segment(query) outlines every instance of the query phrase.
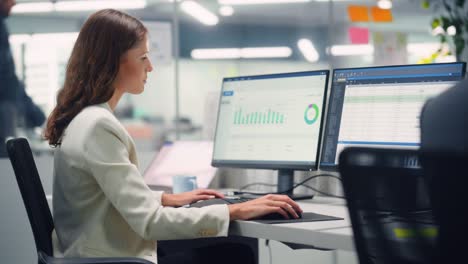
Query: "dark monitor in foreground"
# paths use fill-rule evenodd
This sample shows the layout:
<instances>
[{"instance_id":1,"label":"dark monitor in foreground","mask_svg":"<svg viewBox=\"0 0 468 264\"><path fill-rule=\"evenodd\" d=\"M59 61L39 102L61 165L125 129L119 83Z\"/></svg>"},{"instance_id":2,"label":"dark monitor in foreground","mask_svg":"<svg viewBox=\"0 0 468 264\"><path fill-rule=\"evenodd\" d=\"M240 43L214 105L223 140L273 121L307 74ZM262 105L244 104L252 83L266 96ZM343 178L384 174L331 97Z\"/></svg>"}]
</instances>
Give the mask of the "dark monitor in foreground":
<instances>
[{"instance_id":1,"label":"dark monitor in foreground","mask_svg":"<svg viewBox=\"0 0 468 264\"><path fill-rule=\"evenodd\" d=\"M292 196L293 178L294 170L316 170L318 165L318 158L323 118L323 114L329 70L264 75L224 78L222 88L214 144L212 165L216 167L224 167L266 169L278 170L278 192L285 192L296 200L306 197Z\"/></svg>"},{"instance_id":2,"label":"dark monitor in foreground","mask_svg":"<svg viewBox=\"0 0 468 264\"><path fill-rule=\"evenodd\" d=\"M339 155L343 149L350 146L418 149L420 142L420 113L426 100L444 91L464 78L466 65L463 61L459 63L450 63L415 65L377 67L338 69L334 70L332 78L332 87L328 106L327 119L324 136L320 166L321 169L336 169Z\"/></svg>"}]
</instances>

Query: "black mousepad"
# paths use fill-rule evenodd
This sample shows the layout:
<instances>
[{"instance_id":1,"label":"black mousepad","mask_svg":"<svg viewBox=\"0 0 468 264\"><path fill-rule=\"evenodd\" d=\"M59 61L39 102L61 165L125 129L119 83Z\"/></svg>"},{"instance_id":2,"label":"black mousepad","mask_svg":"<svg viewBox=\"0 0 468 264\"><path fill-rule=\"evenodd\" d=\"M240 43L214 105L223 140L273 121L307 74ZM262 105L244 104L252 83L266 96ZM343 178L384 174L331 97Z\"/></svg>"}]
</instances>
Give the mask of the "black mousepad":
<instances>
[{"instance_id":1,"label":"black mousepad","mask_svg":"<svg viewBox=\"0 0 468 264\"><path fill-rule=\"evenodd\" d=\"M326 215L319 214L308 212L303 212L302 214L302 218L298 219L280 219L270 220L258 219L250 220L248 221L260 222L258 223L269 224L277 224L288 223L309 222L322 221L339 220L343 220L343 218Z\"/></svg>"}]
</instances>

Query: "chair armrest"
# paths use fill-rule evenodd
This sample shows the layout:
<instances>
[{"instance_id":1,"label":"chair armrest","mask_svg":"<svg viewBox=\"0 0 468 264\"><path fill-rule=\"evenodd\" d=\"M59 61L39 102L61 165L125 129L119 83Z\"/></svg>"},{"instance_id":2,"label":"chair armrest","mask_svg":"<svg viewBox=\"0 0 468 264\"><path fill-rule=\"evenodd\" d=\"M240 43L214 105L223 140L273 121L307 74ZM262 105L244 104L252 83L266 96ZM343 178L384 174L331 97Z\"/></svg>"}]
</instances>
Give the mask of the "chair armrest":
<instances>
[{"instance_id":1,"label":"chair armrest","mask_svg":"<svg viewBox=\"0 0 468 264\"><path fill-rule=\"evenodd\" d=\"M108 257L90 258L59 258L51 257L46 254L42 252L38 252L38 263L41 264L154 264L154 263L144 259L139 258L125 257L112 257L106 258Z\"/></svg>"}]
</instances>

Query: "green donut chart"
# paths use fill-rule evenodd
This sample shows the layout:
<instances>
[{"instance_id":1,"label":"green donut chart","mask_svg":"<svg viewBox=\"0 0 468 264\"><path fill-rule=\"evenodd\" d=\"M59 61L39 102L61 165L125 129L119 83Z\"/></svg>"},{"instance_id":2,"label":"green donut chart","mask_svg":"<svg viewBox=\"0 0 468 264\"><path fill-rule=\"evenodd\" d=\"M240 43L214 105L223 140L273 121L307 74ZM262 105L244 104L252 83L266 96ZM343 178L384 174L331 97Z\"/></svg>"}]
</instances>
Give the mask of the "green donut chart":
<instances>
[{"instance_id":1,"label":"green donut chart","mask_svg":"<svg viewBox=\"0 0 468 264\"><path fill-rule=\"evenodd\" d=\"M304 115L304 119L307 125L311 125L315 123L317 120L319 116L319 109L317 105L315 104L310 104L306 109ZM313 111L313 113L310 113L310 111ZM311 117L313 118L310 118Z\"/></svg>"}]
</instances>

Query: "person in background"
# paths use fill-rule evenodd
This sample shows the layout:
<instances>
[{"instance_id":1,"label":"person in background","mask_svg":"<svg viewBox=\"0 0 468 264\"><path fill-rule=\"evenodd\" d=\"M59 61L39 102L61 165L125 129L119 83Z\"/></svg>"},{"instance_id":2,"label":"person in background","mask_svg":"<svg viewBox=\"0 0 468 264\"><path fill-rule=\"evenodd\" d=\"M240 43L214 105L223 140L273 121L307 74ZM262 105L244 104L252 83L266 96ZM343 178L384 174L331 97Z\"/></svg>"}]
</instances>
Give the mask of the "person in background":
<instances>
[{"instance_id":1,"label":"person in background","mask_svg":"<svg viewBox=\"0 0 468 264\"><path fill-rule=\"evenodd\" d=\"M45 116L41 109L37 106L25 92L24 84L17 78L15 71L15 66L12 55L9 42L9 35L5 21L10 14L12 8L15 4L15 0L0 0L0 157L7 157L5 143L6 138L15 136L15 130L18 125L18 120L24 120L24 127L31 128L42 125L45 120Z\"/></svg>"},{"instance_id":2,"label":"person in background","mask_svg":"<svg viewBox=\"0 0 468 264\"><path fill-rule=\"evenodd\" d=\"M144 258L156 263L254 263L253 255L241 247L217 245L207 250L183 253L179 255L157 256L157 240L185 239L227 236L230 220L250 219L271 213L280 213L286 218L297 218L302 211L298 204L285 195L269 195L240 204L214 205L201 208L185 208L180 206L216 197L223 198L222 194L213 190L199 190L178 194L151 191L139 171L135 143L113 113L123 94L141 94L153 66L149 59L148 31L142 23L135 18L117 10L105 9L92 14L83 25L73 49L67 67L64 86L58 93L57 104L48 119L45 136L51 146L55 146L53 192L53 215L55 227L52 237L55 256L76 257L116 257L130 256Z\"/></svg>"},{"instance_id":3,"label":"person in background","mask_svg":"<svg viewBox=\"0 0 468 264\"><path fill-rule=\"evenodd\" d=\"M468 152L468 80L465 80L436 97L428 101L424 107L421 116L421 148L428 149L462 152Z\"/></svg>"},{"instance_id":4,"label":"person in background","mask_svg":"<svg viewBox=\"0 0 468 264\"><path fill-rule=\"evenodd\" d=\"M421 114L421 148L423 156L422 163L424 174L428 181L433 212L439 228L437 237L439 258L435 263L456 263L465 258L466 240L468 233L466 226L468 222L468 196L466 195L468 182L468 134L468 80L464 80L426 103Z\"/></svg>"}]
</instances>

